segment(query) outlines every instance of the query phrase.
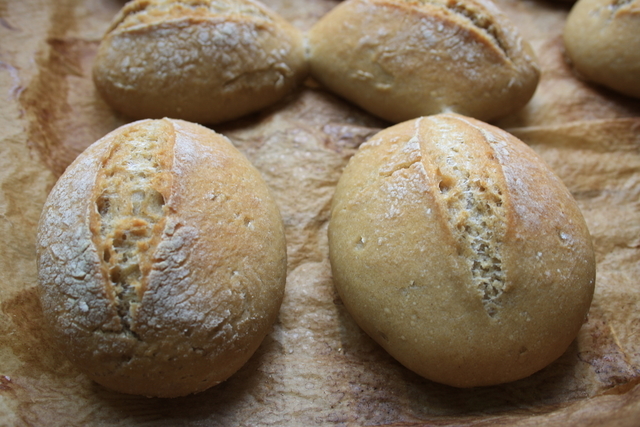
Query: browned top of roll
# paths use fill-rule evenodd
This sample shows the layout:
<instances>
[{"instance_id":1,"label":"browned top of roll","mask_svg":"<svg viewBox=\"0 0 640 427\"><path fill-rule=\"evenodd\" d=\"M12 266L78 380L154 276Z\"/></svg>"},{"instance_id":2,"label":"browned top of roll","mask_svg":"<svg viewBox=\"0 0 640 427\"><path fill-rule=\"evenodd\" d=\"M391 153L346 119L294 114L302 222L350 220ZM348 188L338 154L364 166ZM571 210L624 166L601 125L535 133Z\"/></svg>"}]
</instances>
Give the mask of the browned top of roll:
<instances>
[{"instance_id":1,"label":"browned top of roll","mask_svg":"<svg viewBox=\"0 0 640 427\"><path fill-rule=\"evenodd\" d=\"M451 111L486 120L494 119L520 108L528 102L536 88L539 76L537 61L529 44L521 38L516 28L492 2L483 0L347 0L323 17L309 32L309 56L312 75L328 88L375 114L390 121L396 122L432 114Z\"/></svg>"},{"instance_id":2,"label":"browned top of roll","mask_svg":"<svg viewBox=\"0 0 640 427\"><path fill-rule=\"evenodd\" d=\"M94 65L93 76L97 89L111 107L135 119L171 117L201 123L216 123L234 119L272 104L294 89L306 75L307 68L301 32L277 14L260 3L249 0L196 1L136 0L129 3L120 11L102 40Z\"/></svg>"},{"instance_id":3,"label":"browned top of roll","mask_svg":"<svg viewBox=\"0 0 640 427\"><path fill-rule=\"evenodd\" d=\"M458 387L491 385L523 378L543 368L561 355L575 337L588 312L595 285L595 259L588 230L578 206L562 182L529 147L506 132L473 119L454 114L440 114L404 122L381 131L362 146L348 164L336 188L329 227L330 256L334 281L346 307L360 326L402 364L429 379Z\"/></svg>"},{"instance_id":4,"label":"browned top of roll","mask_svg":"<svg viewBox=\"0 0 640 427\"><path fill-rule=\"evenodd\" d=\"M286 270L286 253L283 228L278 209L259 173L227 139L206 128L183 121L165 119L136 122L120 128L93 144L70 166L54 187L44 208L38 231L38 265L43 311L57 341L75 365L99 383L122 392L152 396L173 397L201 391L229 377L251 356L275 320L283 295Z\"/></svg>"}]
</instances>

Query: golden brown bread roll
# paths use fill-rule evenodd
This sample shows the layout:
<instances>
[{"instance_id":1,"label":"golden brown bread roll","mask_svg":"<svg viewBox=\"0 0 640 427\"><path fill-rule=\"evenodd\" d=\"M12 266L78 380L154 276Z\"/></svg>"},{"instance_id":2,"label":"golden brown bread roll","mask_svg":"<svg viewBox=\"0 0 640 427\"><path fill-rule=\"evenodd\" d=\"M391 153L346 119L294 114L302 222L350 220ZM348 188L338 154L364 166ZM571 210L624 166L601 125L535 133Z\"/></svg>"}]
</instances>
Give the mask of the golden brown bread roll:
<instances>
[{"instance_id":1,"label":"golden brown bread roll","mask_svg":"<svg viewBox=\"0 0 640 427\"><path fill-rule=\"evenodd\" d=\"M595 261L589 233L579 208L564 185L529 147L506 132L476 120L455 114L444 114L407 121L380 132L361 147L345 169L335 192L329 228L330 258L335 285L347 309L362 328L403 365L428 379L458 387L486 386L516 380L540 370L561 355L576 336L588 312L595 284Z\"/></svg>"},{"instance_id":2,"label":"golden brown bread roll","mask_svg":"<svg viewBox=\"0 0 640 427\"><path fill-rule=\"evenodd\" d=\"M564 40L567 54L576 70L588 80L601 84L623 94L640 98L640 0L579 0L573 7L568 17L564 31Z\"/></svg>"},{"instance_id":3,"label":"golden brown bread roll","mask_svg":"<svg viewBox=\"0 0 640 427\"><path fill-rule=\"evenodd\" d=\"M42 310L61 349L80 370L102 385L121 392L150 396L173 397L201 391L228 378L249 359L275 321L283 296L286 271L286 250L280 213L258 171L224 137L198 125L182 121L165 119L136 122L119 128L90 146L63 174L48 197L39 225L37 250Z\"/></svg>"},{"instance_id":4,"label":"golden brown bread roll","mask_svg":"<svg viewBox=\"0 0 640 427\"><path fill-rule=\"evenodd\" d=\"M308 35L310 71L314 78L331 90L381 118L394 122L450 111L486 120L496 119L524 106L534 94L539 78L539 69L532 48L520 36L514 26L490 0L346 0L331 11L313 26Z\"/></svg>"},{"instance_id":5,"label":"golden brown bread roll","mask_svg":"<svg viewBox=\"0 0 640 427\"><path fill-rule=\"evenodd\" d=\"M216 123L236 118L272 104L284 96L306 76L307 68L301 32L256 0L134 0L126 5L115 19L101 43L96 58L93 73L95 85L109 105L121 112L135 119L171 117L202 123Z\"/></svg>"}]
</instances>

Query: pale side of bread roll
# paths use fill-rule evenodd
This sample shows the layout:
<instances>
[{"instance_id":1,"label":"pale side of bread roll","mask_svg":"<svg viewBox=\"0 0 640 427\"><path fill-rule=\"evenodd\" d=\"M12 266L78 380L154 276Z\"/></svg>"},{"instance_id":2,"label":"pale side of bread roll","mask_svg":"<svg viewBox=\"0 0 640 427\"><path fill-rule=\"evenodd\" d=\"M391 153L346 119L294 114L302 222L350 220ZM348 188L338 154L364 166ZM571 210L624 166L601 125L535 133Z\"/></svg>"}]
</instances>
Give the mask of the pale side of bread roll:
<instances>
[{"instance_id":1,"label":"pale side of bread roll","mask_svg":"<svg viewBox=\"0 0 640 427\"><path fill-rule=\"evenodd\" d=\"M296 87L308 74L301 32L256 0L134 0L126 5L115 19L101 43L94 63L93 78L98 91L112 108L135 119L171 117L202 123L217 123L233 119L273 104Z\"/></svg>"},{"instance_id":2,"label":"pale side of bread roll","mask_svg":"<svg viewBox=\"0 0 640 427\"><path fill-rule=\"evenodd\" d=\"M314 78L331 90L372 113L391 122L398 122L422 116L451 111L485 120L496 119L524 106L534 94L539 78L539 70L533 50L503 13L489 0L346 0L318 21L308 33L310 71Z\"/></svg>"},{"instance_id":3,"label":"pale side of bread roll","mask_svg":"<svg viewBox=\"0 0 640 427\"><path fill-rule=\"evenodd\" d=\"M589 233L578 206L563 183L529 147L506 132L476 120L452 113L410 120L382 131L361 146L346 168L335 193L329 227L330 258L335 285L348 311L364 330L402 364L430 380L458 387L486 386L521 379L541 369L560 356L576 336L587 315L595 286L595 260Z\"/></svg>"},{"instance_id":4,"label":"pale side of bread roll","mask_svg":"<svg viewBox=\"0 0 640 427\"><path fill-rule=\"evenodd\" d=\"M573 7L568 17L564 31L564 39L567 56L580 75L590 81L603 85L620 93L638 98L640 98L640 0L579 0Z\"/></svg>"},{"instance_id":5,"label":"pale side of bread roll","mask_svg":"<svg viewBox=\"0 0 640 427\"><path fill-rule=\"evenodd\" d=\"M173 397L199 392L224 380L238 370L256 350L276 319L283 296L286 272L286 247L280 213L257 169L224 137L206 128L183 121L164 119L137 122L121 127L90 146L62 175L47 199L39 225L37 247L42 309L55 339L76 367L100 384L117 391L148 396Z\"/></svg>"}]
</instances>

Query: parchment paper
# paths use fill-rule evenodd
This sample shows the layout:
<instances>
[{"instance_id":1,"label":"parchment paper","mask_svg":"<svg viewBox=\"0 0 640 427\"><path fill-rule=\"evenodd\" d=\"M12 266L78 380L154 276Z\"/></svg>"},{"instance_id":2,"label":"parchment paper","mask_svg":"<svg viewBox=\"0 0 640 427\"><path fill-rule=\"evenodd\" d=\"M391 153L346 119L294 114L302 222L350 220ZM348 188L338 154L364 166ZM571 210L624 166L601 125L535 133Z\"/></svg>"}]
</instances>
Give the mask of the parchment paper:
<instances>
[{"instance_id":1,"label":"parchment paper","mask_svg":"<svg viewBox=\"0 0 640 427\"><path fill-rule=\"evenodd\" d=\"M563 357L530 378L500 386L463 390L432 383L403 368L358 328L340 302L331 280L326 231L331 196L344 164L365 139L388 125L323 90L311 80L281 103L263 112L213 129L230 137L264 175L280 206L287 230L289 266L286 294L277 322L254 357L233 378L205 392L179 399L150 399L111 392L88 380L58 353L43 328L41 308L37 299L34 242L39 213L52 184L72 159L88 145L129 119L113 112L96 94L91 79L91 65L100 39L109 22L124 2L115 0L0 0L0 232L4 242L0 254L0 426L115 426L320 425L595 426L640 426L640 102L580 81L564 60L561 33L571 3L539 0L497 0L536 50L543 69L541 84L529 105L496 123L530 144L558 173L578 200L593 236L597 254L597 286L588 321ZM270 0L266 3L304 31L338 2L332 0Z\"/></svg>"}]
</instances>

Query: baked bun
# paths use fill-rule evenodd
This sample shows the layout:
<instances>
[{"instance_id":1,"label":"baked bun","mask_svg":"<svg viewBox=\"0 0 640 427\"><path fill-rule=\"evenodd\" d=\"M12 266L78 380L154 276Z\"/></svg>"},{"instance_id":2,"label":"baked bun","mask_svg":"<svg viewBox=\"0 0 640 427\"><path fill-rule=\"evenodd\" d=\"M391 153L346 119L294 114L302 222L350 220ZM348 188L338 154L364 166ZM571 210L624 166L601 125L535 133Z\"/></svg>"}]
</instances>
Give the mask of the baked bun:
<instances>
[{"instance_id":1,"label":"baked bun","mask_svg":"<svg viewBox=\"0 0 640 427\"><path fill-rule=\"evenodd\" d=\"M286 252L282 221L278 210L259 172L222 136L201 126L177 120L145 120L122 126L90 146L63 174L48 197L39 225L37 245L39 279L43 312L57 342L75 366L97 382L116 391L149 396L174 397L201 391L228 378L250 358L276 319L283 296L286 270Z\"/></svg>"},{"instance_id":2,"label":"baked bun","mask_svg":"<svg viewBox=\"0 0 640 427\"><path fill-rule=\"evenodd\" d=\"M562 182L528 146L506 132L476 120L455 114L443 114L408 121L382 131L361 146L344 171L336 189L329 226L330 258L335 284L345 306L362 329L406 367L431 380L458 387L486 386L517 380L538 371L560 356L575 338L588 313L594 289L595 261L589 234L578 206Z\"/></svg>"},{"instance_id":3,"label":"baked bun","mask_svg":"<svg viewBox=\"0 0 640 427\"><path fill-rule=\"evenodd\" d=\"M490 0L346 0L327 14L312 27L308 35L310 69L312 76L329 89L376 115L391 122L398 122L422 116L451 111L485 120L496 119L524 106L534 94L539 78L539 69L532 48L519 35L516 29Z\"/></svg>"},{"instance_id":4,"label":"baked bun","mask_svg":"<svg viewBox=\"0 0 640 427\"><path fill-rule=\"evenodd\" d=\"M623 94L640 98L640 0L579 0L573 7L568 17L564 31L564 39L567 55L578 73L588 80L598 83Z\"/></svg>"},{"instance_id":5,"label":"baked bun","mask_svg":"<svg viewBox=\"0 0 640 427\"><path fill-rule=\"evenodd\" d=\"M247 0L135 0L126 5L115 19L101 42L95 61L93 76L96 87L106 101L116 110L136 119L171 117L202 123L216 123L233 119L273 104L294 88L308 73L301 33L277 14L256 1Z\"/></svg>"}]
</instances>

